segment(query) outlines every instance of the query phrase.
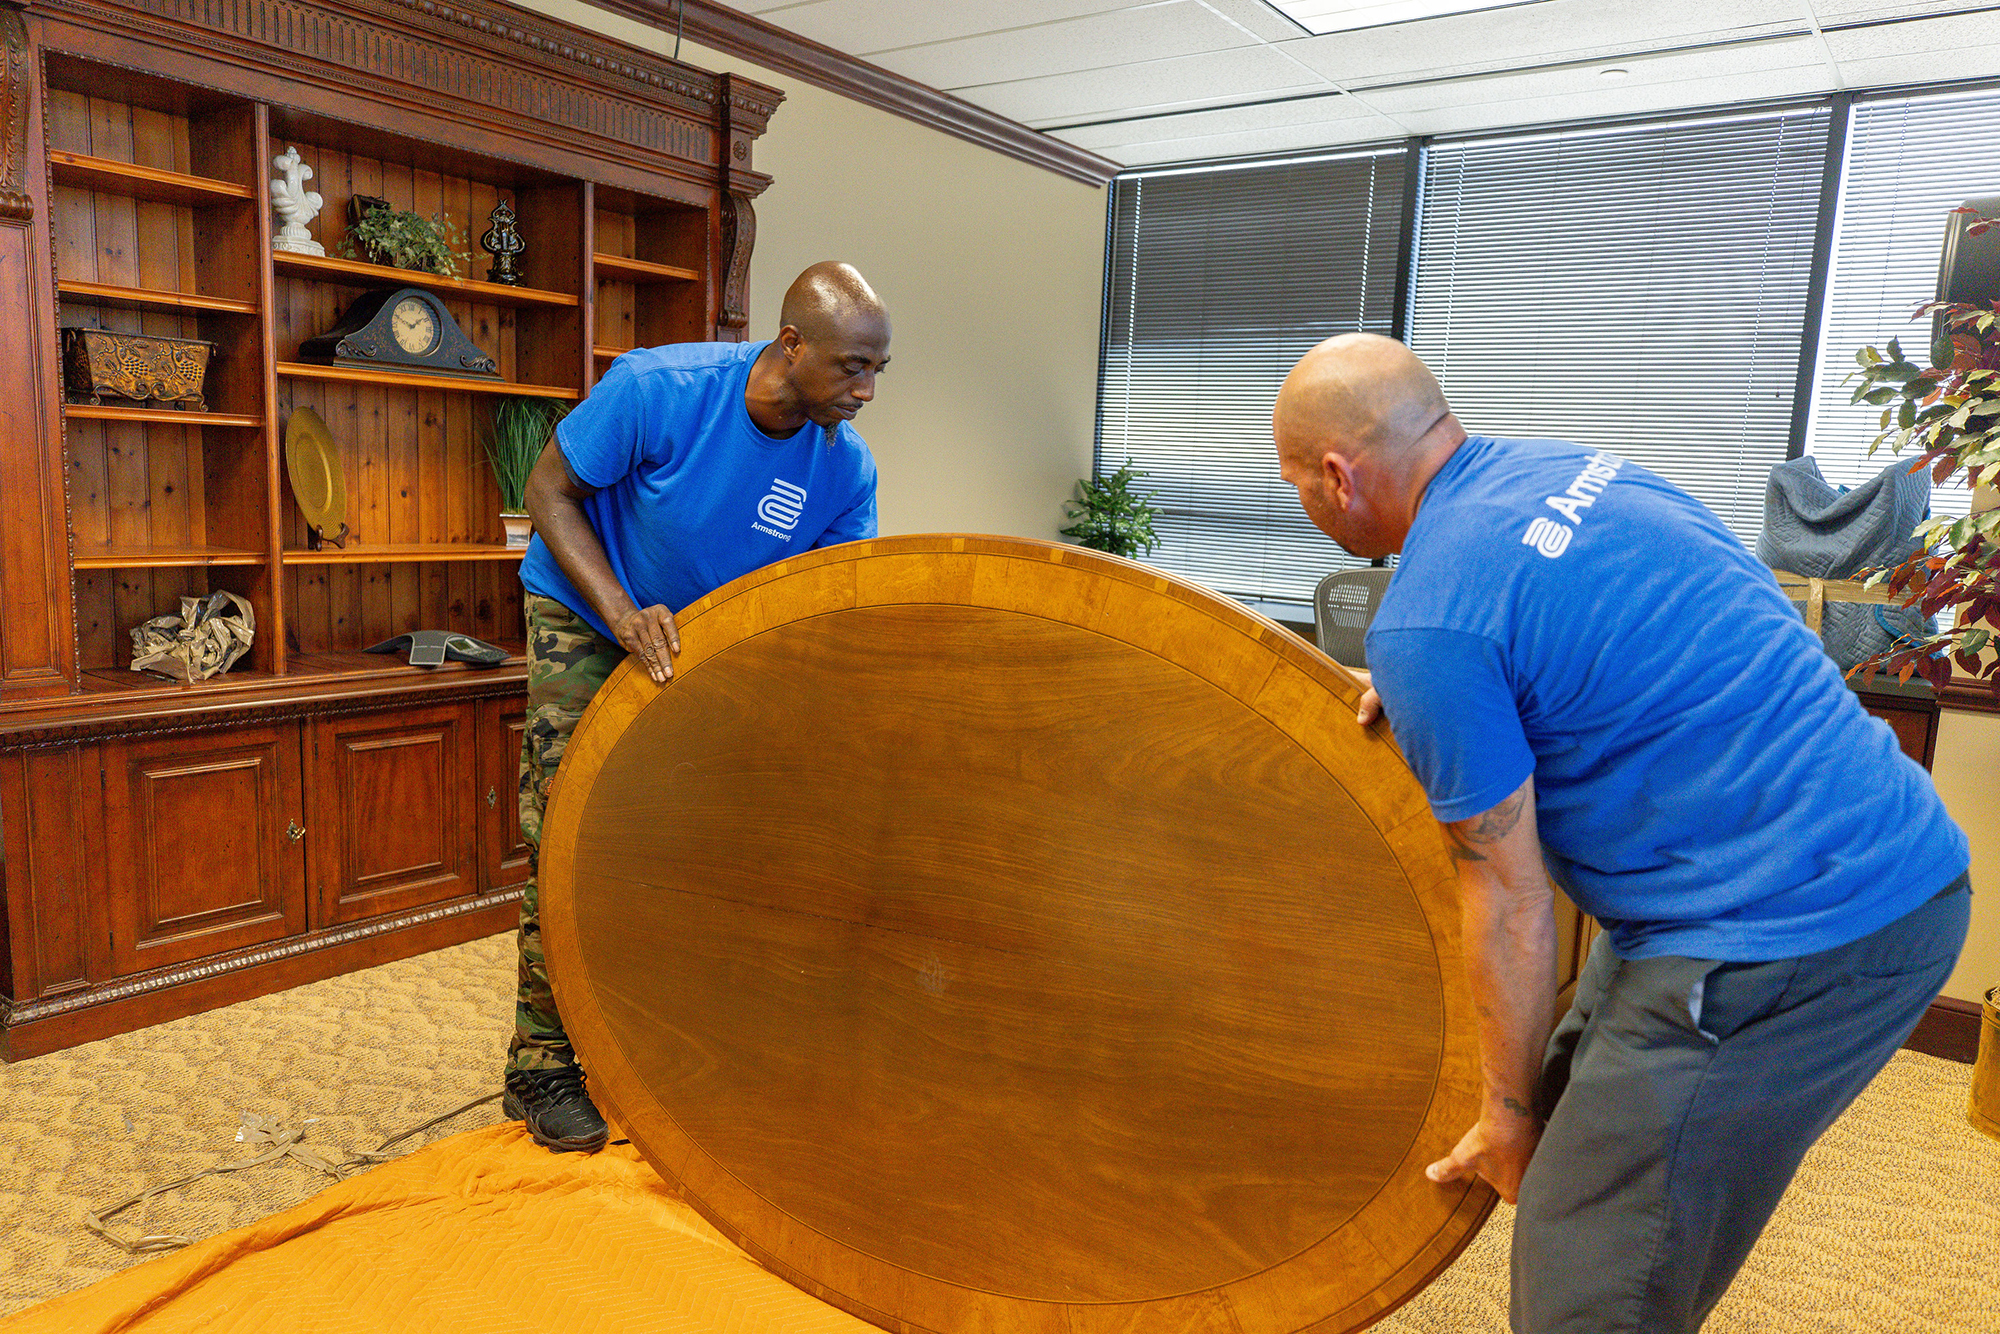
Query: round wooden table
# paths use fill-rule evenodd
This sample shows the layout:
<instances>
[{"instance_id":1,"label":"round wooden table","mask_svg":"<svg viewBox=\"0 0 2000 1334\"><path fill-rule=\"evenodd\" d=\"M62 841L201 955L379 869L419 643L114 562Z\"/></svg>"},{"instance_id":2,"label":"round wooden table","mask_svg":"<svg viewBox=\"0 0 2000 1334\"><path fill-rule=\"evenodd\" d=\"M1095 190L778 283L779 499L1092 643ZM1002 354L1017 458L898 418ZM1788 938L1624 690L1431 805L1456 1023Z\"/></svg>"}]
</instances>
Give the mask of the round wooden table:
<instances>
[{"instance_id":1,"label":"round wooden table","mask_svg":"<svg viewBox=\"0 0 2000 1334\"><path fill-rule=\"evenodd\" d=\"M809 552L736 581L685 611L675 679L660 687L629 662L614 673L571 740L544 826L540 873L545 941L561 1010L597 1096L655 1167L716 1225L773 1270L834 1304L893 1330L1277 1334L1358 1329L1424 1286L1476 1232L1494 1199L1483 1185L1433 1186L1422 1173L1477 1117L1478 1069L1472 1008L1463 981L1454 871L1420 790L1384 729L1355 725L1356 680L1279 626L1160 572L1069 546L986 537L917 536Z\"/></svg>"}]
</instances>

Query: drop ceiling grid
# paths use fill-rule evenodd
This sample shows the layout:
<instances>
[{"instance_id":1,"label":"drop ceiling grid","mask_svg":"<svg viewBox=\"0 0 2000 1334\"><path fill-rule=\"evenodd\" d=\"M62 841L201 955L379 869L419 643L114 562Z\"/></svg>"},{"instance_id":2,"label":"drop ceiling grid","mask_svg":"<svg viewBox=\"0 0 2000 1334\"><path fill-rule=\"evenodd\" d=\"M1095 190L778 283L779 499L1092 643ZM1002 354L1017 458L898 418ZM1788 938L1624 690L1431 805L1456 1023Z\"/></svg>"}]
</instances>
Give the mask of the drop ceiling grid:
<instances>
[{"instance_id":1,"label":"drop ceiling grid","mask_svg":"<svg viewBox=\"0 0 2000 1334\"><path fill-rule=\"evenodd\" d=\"M1564 0L1530 0L1504 8L1313 37L1261 0L727 0L769 22L1130 165L1673 109L1916 81L2000 76L2000 3L1995 0Z\"/></svg>"}]
</instances>

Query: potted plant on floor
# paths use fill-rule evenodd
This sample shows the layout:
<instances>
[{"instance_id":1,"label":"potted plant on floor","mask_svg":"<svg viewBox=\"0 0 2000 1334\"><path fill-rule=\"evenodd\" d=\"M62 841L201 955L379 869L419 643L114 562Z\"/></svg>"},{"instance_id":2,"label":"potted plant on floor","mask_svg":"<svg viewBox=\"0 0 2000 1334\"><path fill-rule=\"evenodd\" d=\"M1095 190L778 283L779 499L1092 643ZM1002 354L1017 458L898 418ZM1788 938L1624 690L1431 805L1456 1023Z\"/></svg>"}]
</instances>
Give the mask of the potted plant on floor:
<instances>
[{"instance_id":1,"label":"potted plant on floor","mask_svg":"<svg viewBox=\"0 0 2000 1334\"><path fill-rule=\"evenodd\" d=\"M1075 521L1059 533L1075 539L1080 546L1132 559L1148 553L1160 542L1152 526L1160 511L1151 504L1153 493L1139 494L1132 489L1132 482L1146 475L1133 469L1128 461L1112 474L1078 481L1078 500L1065 502L1065 516Z\"/></svg>"},{"instance_id":2,"label":"potted plant on floor","mask_svg":"<svg viewBox=\"0 0 2000 1334\"><path fill-rule=\"evenodd\" d=\"M490 424L483 442L501 497L501 517L508 547L526 547L532 534L532 524L525 507L525 491L529 477L557 422L567 413L567 406L551 399L507 395L496 400L490 408Z\"/></svg>"}]
</instances>

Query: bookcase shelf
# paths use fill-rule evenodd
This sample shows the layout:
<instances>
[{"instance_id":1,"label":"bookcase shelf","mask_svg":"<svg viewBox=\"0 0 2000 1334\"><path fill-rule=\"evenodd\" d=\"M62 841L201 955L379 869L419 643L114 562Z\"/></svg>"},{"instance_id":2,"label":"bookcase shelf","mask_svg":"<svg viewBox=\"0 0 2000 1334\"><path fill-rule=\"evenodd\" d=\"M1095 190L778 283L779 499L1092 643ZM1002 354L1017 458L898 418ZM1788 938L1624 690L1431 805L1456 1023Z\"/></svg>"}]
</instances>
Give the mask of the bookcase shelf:
<instances>
[{"instance_id":1,"label":"bookcase shelf","mask_svg":"<svg viewBox=\"0 0 2000 1334\"><path fill-rule=\"evenodd\" d=\"M77 569L197 568L202 567L259 566L266 561L265 553L221 547L106 547L80 551L73 563Z\"/></svg>"},{"instance_id":2,"label":"bookcase shelf","mask_svg":"<svg viewBox=\"0 0 2000 1334\"><path fill-rule=\"evenodd\" d=\"M257 429L263 426L263 418L257 415L132 407L108 404L93 405L72 403L63 405L63 413L68 419L167 425L197 428L226 427Z\"/></svg>"},{"instance_id":3,"label":"bookcase shelf","mask_svg":"<svg viewBox=\"0 0 2000 1334\"><path fill-rule=\"evenodd\" d=\"M173 292L62 279L57 285L59 294L75 300L126 309L170 311L200 314L228 314L254 316L260 312L257 303L185 292Z\"/></svg>"},{"instance_id":4,"label":"bookcase shelf","mask_svg":"<svg viewBox=\"0 0 2000 1334\"><path fill-rule=\"evenodd\" d=\"M324 547L319 550L288 548L281 553L284 565L327 565L417 562L516 561L525 556L526 548L464 543L419 543L363 545L356 543L347 548Z\"/></svg>"},{"instance_id":5,"label":"bookcase shelf","mask_svg":"<svg viewBox=\"0 0 2000 1334\"><path fill-rule=\"evenodd\" d=\"M275 272L284 276L360 288L409 286L486 303L522 307L574 308L581 303L575 294L437 275L332 256L316 256L287 252L274 252L272 259Z\"/></svg>"},{"instance_id":6,"label":"bookcase shelf","mask_svg":"<svg viewBox=\"0 0 2000 1334\"><path fill-rule=\"evenodd\" d=\"M703 275L694 269L611 254L599 253L593 255L593 272L596 279L629 282L640 284L691 283L700 281Z\"/></svg>"},{"instance_id":7,"label":"bookcase shelf","mask_svg":"<svg viewBox=\"0 0 2000 1334\"><path fill-rule=\"evenodd\" d=\"M50 173L57 184L151 201L199 207L256 200L255 187L67 150L52 150L49 155Z\"/></svg>"},{"instance_id":8,"label":"bookcase shelf","mask_svg":"<svg viewBox=\"0 0 2000 1334\"><path fill-rule=\"evenodd\" d=\"M444 392L529 396L574 401L581 397L578 391L564 387L465 377L387 371L281 361L275 368L278 376L296 379L413 388Z\"/></svg>"}]
</instances>

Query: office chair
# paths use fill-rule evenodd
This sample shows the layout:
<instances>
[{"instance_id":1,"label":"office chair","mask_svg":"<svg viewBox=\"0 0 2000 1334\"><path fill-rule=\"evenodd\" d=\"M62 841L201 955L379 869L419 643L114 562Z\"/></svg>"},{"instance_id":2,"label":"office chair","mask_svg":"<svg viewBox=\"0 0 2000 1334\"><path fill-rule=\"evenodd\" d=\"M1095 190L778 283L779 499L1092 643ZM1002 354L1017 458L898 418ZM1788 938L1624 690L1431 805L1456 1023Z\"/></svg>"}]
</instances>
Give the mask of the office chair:
<instances>
[{"instance_id":1,"label":"office chair","mask_svg":"<svg viewBox=\"0 0 2000 1334\"><path fill-rule=\"evenodd\" d=\"M1374 615L1393 571L1374 567L1337 571L1322 578L1315 588L1313 600L1315 636L1319 649L1344 666L1365 669L1367 665L1364 643L1365 632Z\"/></svg>"}]
</instances>

